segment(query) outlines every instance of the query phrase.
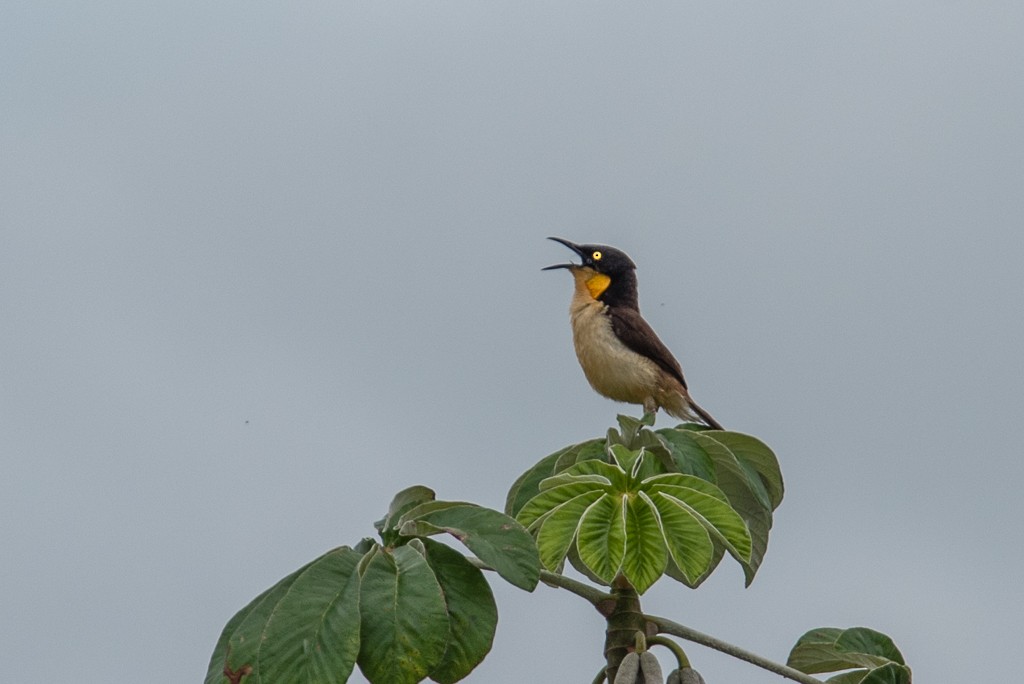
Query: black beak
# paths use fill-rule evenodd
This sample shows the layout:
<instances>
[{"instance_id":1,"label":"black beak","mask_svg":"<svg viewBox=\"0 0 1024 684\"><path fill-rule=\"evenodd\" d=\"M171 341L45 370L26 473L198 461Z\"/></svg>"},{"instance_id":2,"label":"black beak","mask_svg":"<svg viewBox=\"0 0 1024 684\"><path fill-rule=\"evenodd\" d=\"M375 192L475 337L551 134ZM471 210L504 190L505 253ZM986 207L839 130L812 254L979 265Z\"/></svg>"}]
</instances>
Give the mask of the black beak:
<instances>
[{"instance_id":1,"label":"black beak","mask_svg":"<svg viewBox=\"0 0 1024 684\"><path fill-rule=\"evenodd\" d=\"M569 248L582 258L583 256L583 252L580 246L567 240L556 237L549 237L548 239L555 241ZM567 269L578 268L580 264L565 263L563 264L557 264L542 268L542 270Z\"/></svg>"}]
</instances>

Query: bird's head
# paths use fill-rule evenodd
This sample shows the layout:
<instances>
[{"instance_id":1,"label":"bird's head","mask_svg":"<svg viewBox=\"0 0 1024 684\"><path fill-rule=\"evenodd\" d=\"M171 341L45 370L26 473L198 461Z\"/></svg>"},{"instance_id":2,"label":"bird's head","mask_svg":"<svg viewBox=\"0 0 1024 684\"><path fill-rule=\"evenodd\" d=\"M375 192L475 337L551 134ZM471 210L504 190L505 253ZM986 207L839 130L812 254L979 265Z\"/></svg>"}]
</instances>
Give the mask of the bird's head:
<instances>
[{"instance_id":1,"label":"bird's head","mask_svg":"<svg viewBox=\"0 0 1024 684\"><path fill-rule=\"evenodd\" d=\"M592 244L577 244L558 237L548 238L564 245L581 257L581 264L568 263L558 264L546 267L541 270L567 269L571 272L578 283L584 285L594 299L599 299L615 284L626 286L630 284L635 288L635 278L634 273L636 266L629 256L620 250L606 245Z\"/></svg>"}]
</instances>

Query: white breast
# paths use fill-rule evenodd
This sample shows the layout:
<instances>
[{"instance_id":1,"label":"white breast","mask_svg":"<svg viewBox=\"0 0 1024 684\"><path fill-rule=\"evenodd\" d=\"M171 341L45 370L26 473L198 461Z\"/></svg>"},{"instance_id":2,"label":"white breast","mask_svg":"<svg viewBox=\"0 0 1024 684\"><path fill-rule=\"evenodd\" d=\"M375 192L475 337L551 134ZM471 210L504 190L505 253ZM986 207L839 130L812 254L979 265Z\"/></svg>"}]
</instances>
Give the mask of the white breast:
<instances>
[{"instance_id":1,"label":"white breast","mask_svg":"<svg viewBox=\"0 0 1024 684\"><path fill-rule=\"evenodd\" d=\"M659 368L653 361L629 349L615 336L610 319L605 313L606 306L598 301L581 302L577 299L570 310L574 344L578 359L591 386L599 393L614 400L637 404L642 404L657 391L659 383Z\"/></svg>"}]
</instances>

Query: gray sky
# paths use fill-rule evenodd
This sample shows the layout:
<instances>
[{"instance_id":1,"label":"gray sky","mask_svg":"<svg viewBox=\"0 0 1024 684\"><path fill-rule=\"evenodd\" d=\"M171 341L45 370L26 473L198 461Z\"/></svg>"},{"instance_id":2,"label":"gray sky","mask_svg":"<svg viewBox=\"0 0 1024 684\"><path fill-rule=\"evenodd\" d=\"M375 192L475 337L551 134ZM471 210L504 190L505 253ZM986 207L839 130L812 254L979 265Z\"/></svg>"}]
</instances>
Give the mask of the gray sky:
<instances>
[{"instance_id":1,"label":"gray sky","mask_svg":"<svg viewBox=\"0 0 1024 684\"><path fill-rule=\"evenodd\" d=\"M1022 550L1024 262L1024 6L1018 2L860 3L288 3L8 3L0 11L0 232L0 441L0 679L18 683L58 670L86 683L199 681L225 621L257 593L321 552L366 536L396 490L422 482L440 495L499 508L519 472L562 445L603 434L623 407L591 393L573 356L568 323L569 277L539 270L568 256L548 235L619 246L638 262L643 312L680 359L697 400L729 428L757 435L776 449L788 485L763 568L749 590L737 565L727 563L696 593L665 579L647 594L644 607L781 661L805 629L867 625L893 635L921 682L998 681L1018 669ZM601 663L602 620L579 599L551 588L526 594L494 580L501 616L494 650L468 682L588 680ZM779 682L780 678L694 646L689 656L710 681Z\"/></svg>"}]
</instances>

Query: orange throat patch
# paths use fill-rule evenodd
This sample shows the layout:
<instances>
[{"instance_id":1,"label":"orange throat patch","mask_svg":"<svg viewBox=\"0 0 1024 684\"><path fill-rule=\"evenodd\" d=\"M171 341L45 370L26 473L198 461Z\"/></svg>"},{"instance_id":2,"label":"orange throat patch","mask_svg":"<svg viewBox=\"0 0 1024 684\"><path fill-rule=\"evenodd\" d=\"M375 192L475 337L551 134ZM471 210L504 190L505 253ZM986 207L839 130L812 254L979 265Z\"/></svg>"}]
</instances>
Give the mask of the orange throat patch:
<instances>
[{"instance_id":1,"label":"orange throat patch","mask_svg":"<svg viewBox=\"0 0 1024 684\"><path fill-rule=\"evenodd\" d=\"M586 291L592 299L597 300L607 289L611 283L611 278L588 267L578 267L572 269L577 291Z\"/></svg>"}]
</instances>

